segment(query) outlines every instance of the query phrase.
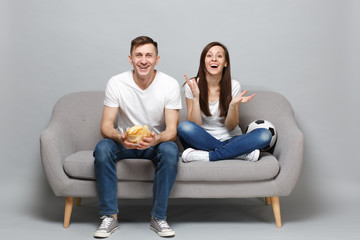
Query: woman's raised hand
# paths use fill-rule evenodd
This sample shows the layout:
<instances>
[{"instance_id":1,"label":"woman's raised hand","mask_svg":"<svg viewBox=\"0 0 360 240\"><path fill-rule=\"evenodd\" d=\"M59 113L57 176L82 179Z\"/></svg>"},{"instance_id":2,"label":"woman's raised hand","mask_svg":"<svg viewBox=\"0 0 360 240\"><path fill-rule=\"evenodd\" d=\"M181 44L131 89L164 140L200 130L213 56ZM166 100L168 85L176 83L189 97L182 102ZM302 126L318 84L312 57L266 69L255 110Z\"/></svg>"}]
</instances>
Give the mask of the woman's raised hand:
<instances>
[{"instance_id":1,"label":"woman's raised hand","mask_svg":"<svg viewBox=\"0 0 360 240\"><path fill-rule=\"evenodd\" d=\"M246 103L252 100L255 96L255 94L253 94L250 96L243 96L249 91L245 90L244 91L232 99L231 103L229 104L233 104Z\"/></svg>"},{"instance_id":2,"label":"woman's raised hand","mask_svg":"<svg viewBox=\"0 0 360 240\"><path fill-rule=\"evenodd\" d=\"M190 88L193 94L194 99L195 98L199 98L200 93L197 83L198 82L194 79L189 79L187 75L185 73L184 76L186 80L186 81Z\"/></svg>"}]
</instances>

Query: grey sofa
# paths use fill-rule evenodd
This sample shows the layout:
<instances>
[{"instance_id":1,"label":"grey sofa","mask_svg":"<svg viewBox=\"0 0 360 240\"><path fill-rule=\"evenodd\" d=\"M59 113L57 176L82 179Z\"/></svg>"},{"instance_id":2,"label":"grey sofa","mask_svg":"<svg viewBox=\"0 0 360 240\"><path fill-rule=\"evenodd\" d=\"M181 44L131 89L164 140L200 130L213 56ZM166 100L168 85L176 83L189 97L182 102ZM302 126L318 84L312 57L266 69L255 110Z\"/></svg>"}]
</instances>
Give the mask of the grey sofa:
<instances>
[{"instance_id":1,"label":"grey sofa","mask_svg":"<svg viewBox=\"0 0 360 240\"><path fill-rule=\"evenodd\" d=\"M240 106L240 126L243 130L252 121L258 119L267 119L275 125L278 135L277 142L272 153L262 153L258 162L250 162L238 160L230 160L207 163L202 162L184 163L179 159L177 179L171 194L171 198L244 198L265 197L266 204L272 204L277 228L282 226L281 221L279 197L290 195L300 175L303 158L303 135L297 126L291 105L283 96L275 92L252 90L257 95L251 102ZM41 133L40 140L42 162L46 177L52 190L56 196L65 197L65 204L64 227L68 227L75 198L80 205L80 198L97 198L97 193L92 152L97 142L101 140L100 127L104 95L104 91L94 91L92 92L79 92L66 95L59 100L54 107L49 126ZM126 198L135 199L152 198L152 182L154 175L154 166L152 162L144 159L125 159L117 163L118 187L118 198ZM186 119L186 112L185 107L181 110L180 121ZM180 152L182 148L178 141Z\"/></svg>"}]
</instances>

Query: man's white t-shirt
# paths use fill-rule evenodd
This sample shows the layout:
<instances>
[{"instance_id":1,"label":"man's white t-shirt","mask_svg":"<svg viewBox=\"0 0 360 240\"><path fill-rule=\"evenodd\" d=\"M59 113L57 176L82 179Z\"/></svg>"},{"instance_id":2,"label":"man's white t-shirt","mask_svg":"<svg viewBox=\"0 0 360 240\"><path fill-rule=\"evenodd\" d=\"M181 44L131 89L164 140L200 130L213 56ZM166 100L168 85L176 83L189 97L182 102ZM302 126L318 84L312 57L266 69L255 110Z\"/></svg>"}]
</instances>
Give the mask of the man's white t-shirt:
<instances>
[{"instance_id":1,"label":"man's white t-shirt","mask_svg":"<svg viewBox=\"0 0 360 240\"><path fill-rule=\"evenodd\" d=\"M239 126L237 126L230 132L226 129L225 124L225 117L219 117L220 113L219 108L219 99L213 102L209 102L209 109L212 116L207 116L202 112L202 126L207 132L220 141L224 141L229 139L237 135L243 134ZM233 98L241 93L241 87L239 82L235 80L231 80L232 90L232 96ZM185 88L185 97L193 100L193 95L189 86L186 83Z\"/></svg>"},{"instance_id":2,"label":"man's white t-shirt","mask_svg":"<svg viewBox=\"0 0 360 240\"><path fill-rule=\"evenodd\" d=\"M179 83L173 78L161 72L157 71L154 79L147 89L143 90L137 86L133 78L133 71L131 70L115 76L110 79L106 87L104 105L110 107L119 107L117 127L120 132L125 132L126 129L136 125L148 125L151 130L158 134L166 129L164 113L165 109L181 109L182 107Z\"/></svg>"}]
</instances>

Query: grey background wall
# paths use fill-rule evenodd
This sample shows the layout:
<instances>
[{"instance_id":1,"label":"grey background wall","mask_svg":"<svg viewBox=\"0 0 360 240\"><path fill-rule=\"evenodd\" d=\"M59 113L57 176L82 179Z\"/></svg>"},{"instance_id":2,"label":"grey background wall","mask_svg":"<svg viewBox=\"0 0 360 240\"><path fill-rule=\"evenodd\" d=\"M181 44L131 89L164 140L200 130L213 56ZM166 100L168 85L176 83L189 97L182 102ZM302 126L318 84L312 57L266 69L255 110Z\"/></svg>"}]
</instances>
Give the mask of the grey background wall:
<instances>
[{"instance_id":1,"label":"grey background wall","mask_svg":"<svg viewBox=\"0 0 360 240\"><path fill-rule=\"evenodd\" d=\"M359 89L360 37L360 2L355 0L315 0L293 1L285 0L263 1L239 0L235 1L160 1L108 1L80 0L76 1L0 0L0 67L1 155L0 182L2 190L0 228L7 234L12 226L5 218L25 215L40 218L36 213L39 209L51 214L52 205L43 199L50 199L60 207L64 200L53 197L43 175L39 151L39 134L48 124L54 104L63 95L74 91L104 90L109 77L131 68L127 60L131 40L139 35L149 35L158 42L161 59L158 69L175 77L182 84L184 80L183 74L196 75L201 50L209 41L219 41L224 43L230 50L233 77L241 82L244 89L264 89L279 92L289 99L296 113L297 121L305 136L305 155L302 175L292 195L282 200L283 208L296 209L298 216L303 215L305 219L317 218L318 214L344 218L360 213L359 207L348 204L359 202L360 165L357 153L360 131ZM339 227L344 227L346 221L338 221Z\"/></svg>"}]
</instances>

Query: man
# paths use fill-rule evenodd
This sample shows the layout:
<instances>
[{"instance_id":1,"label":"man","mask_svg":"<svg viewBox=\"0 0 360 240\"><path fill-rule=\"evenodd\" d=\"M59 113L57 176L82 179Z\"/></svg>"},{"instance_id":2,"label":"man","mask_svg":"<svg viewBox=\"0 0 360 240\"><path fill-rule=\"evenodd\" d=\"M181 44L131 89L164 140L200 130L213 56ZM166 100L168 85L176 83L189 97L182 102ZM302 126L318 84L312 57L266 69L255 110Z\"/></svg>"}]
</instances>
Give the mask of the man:
<instances>
[{"instance_id":1,"label":"man","mask_svg":"<svg viewBox=\"0 0 360 240\"><path fill-rule=\"evenodd\" d=\"M101 132L104 138L97 145L94 150L95 164L95 172L97 184L100 214L103 215L101 223L93 237L107 237L118 228L117 213L118 214L116 161L127 158L142 158L152 160L156 166L153 190L153 207L151 213L150 228L163 237L175 236L174 232L167 223L166 214L168 199L177 174L178 149L175 143L179 118L179 111L181 107L180 86L175 79L154 69L159 61L157 43L147 36L141 36L134 39L131 43L130 54L128 58L133 70L119 74L111 78L106 86L104 105L101 126ZM123 131L135 125L148 125L152 130L150 136L135 144L128 141ZM114 123L118 115L117 129L114 128Z\"/></svg>"}]
</instances>

